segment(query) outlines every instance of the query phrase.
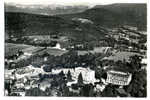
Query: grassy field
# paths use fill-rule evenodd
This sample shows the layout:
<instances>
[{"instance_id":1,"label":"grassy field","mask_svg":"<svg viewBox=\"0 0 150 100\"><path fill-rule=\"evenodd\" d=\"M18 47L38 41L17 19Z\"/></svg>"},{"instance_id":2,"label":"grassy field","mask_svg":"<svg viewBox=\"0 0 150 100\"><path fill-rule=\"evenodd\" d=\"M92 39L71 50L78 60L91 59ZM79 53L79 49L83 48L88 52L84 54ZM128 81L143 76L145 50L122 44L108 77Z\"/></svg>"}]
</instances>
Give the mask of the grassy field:
<instances>
[{"instance_id":1,"label":"grassy field","mask_svg":"<svg viewBox=\"0 0 150 100\"><path fill-rule=\"evenodd\" d=\"M5 44L5 56L10 56L15 54L19 51L17 50L21 50L31 47L30 45L20 44L6 43Z\"/></svg>"},{"instance_id":2,"label":"grassy field","mask_svg":"<svg viewBox=\"0 0 150 100\"><path fill-rule=\"evenodd\" d=\"M52 48L43 49L45 48L43 47L35 47L30 45L18 44L9 43L5 43L5 57L7 57L15 54L19 51L17 50L22 50L24 52L35 54L40 54L41 55L45 53L46 52L50 54L51 55L59 56L67 52L65 49L65 51L63 50Z\"/></svg>"}]
</instances>

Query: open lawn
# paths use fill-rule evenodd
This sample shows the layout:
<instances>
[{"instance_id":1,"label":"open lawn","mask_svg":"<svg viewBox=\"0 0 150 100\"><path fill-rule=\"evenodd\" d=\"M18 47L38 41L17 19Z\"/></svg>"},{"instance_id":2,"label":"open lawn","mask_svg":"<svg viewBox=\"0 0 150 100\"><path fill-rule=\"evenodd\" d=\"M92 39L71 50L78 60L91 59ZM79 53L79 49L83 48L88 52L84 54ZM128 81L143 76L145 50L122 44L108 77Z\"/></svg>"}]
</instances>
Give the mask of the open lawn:
<instances>
[{"instance_id":1,"label":"open lawn","mask_svg":"<svg viewBox=\"0 0 150 100\"><path fill-rule=\"evenodd\" d=\"M30 45L20 44L6 43L5 44L5 57L13 55L17 53L19 51L17 50L21 50L31 47Z\"/></svg>"}]
</instances>

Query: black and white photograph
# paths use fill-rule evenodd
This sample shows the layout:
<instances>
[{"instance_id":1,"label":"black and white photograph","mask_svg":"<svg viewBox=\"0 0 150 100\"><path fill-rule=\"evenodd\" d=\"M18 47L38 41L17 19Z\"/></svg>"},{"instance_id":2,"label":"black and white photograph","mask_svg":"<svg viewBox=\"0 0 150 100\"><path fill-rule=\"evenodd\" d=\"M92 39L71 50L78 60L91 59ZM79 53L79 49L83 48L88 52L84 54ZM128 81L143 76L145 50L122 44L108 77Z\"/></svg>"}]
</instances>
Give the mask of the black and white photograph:
<instances>
[{"instance_id":1,"label":"black and white photograph","mask_svg":"<svg viewBox=\"0 0 150 100\"><path fill-rule=\"evenodd\" d=\"M133 98L147 98L147 20L147 2L122 2L110 2L108 3L101 0L96 2L79 0L8 0L4 0L4 74L4 97L102 97L111 97L120 98L124 97Z\"/></svg>"}]
</instances>

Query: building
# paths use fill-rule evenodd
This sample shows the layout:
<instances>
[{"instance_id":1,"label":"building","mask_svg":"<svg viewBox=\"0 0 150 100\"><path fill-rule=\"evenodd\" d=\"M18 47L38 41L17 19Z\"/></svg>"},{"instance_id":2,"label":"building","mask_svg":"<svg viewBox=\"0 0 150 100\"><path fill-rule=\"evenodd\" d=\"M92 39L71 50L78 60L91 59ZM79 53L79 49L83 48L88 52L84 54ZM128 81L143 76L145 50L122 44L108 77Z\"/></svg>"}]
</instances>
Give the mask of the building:
<instances>
[{"instance_id":1,"label":"building","mask_svg":"<svg viewBox=\"0 0 150 100\"><path fill-rule=\"evenodd\" d=\"M11 92L12 97L13 95L18 96L25 96L25 89L23 88L13 88L12 87Z\"/></svg>"},{"instance_id":2,"label":"building","mask_svg":"<svg viewBox=\"0 0 150 100\"><path fill-rule=\"evenodd\" d=\"M15 78L14 74L15 70L9 70L5 69L4 73L5 81L8 80L8 81L11 80L15 79Z\"/></svg>"},{"instance_id":3,"label":"building","mask_svg":"<svg viewBox=\"0 0 150 100\"><path fill-rule=\"evenodd\" d=\"M132 74L118 71L111 70L107 72L107 77L106 82L109 83L116 85L124 85L122 86L126 85L130 85L129 84L132 78Z\"/></svg>"},{"instance_id":4,"label":"building","mask_svg":"<svg viewBox=\"0 0 150 100\"><path fill-rule=\"evenodd\" d=\"M75 80L76 81L77 80L80 73L82 74L83 79L84 83L88 83L86 84L90 83L93 83L93 85L96 80L95 77L95 71L88 68L87 68L78 67L74 69L70 68L66 68L56 69L52 69L52 74L59 74L62 70L66 76L66 74L67 74L69 70L71 74L74 81Z\"/></svg>"},{"instance_id":5,"label":"building","mask_svg":"<svg viewBox=\"0 0 150 100\"><path fill-rule=\"evenodd\" d=\"M95 47L93 51L90 53L105 53L103 54L109 53L113 50L112 49L111 47Z\"/></svg>"},{"instance_id":6,"label":"building","mask_svg":"<svg viewBox=\"0 0 150 100\"><path fill-rule=\"evenodd\" d=\"M121 27L124 29L131 30L137 31L139 29L137 27L125 25Z\"/></svg>"}]
</instances>

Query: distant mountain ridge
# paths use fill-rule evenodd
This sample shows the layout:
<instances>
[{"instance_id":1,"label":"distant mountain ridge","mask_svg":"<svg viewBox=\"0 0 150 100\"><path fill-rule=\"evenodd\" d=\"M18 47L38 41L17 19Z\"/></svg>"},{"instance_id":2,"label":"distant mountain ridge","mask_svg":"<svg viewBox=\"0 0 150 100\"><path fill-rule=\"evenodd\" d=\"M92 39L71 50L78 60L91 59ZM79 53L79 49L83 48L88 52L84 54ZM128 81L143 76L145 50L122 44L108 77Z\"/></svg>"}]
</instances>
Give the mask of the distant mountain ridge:
<instances>
[{"instance_id":1,"label":"distant mountain ridge","mask_svg":"<svg viewBox=\"0 0 150 100\"><path fill-rule=\"evenodd\" d=\"M35 14L48 15L52 15L65 14L69 14L82 12L90 8L88 6L80 5L67 6L61 5L29 5L13 4L5 4L5 12L21 12Z\"/></svg>"},{"instance_id":2,"label":"distant mountain ridge","mask_svg":"<svg viewBox=\"0 0 150 100\"><path fill-rule=\"evenodd\" d=\"M101 26L108 27L117 27L121 25L128 25L138 27L138 29L142 30L146 30L147 24L147 5L145 4L134 4L123 3L119 4L103 5L97 5L94 7L85 11L80 13L73 14L57 15L65 19L70 19L75 17L80 18L86 18L90 20L91 20L97 24Z\"/></svg>"}]
</instances>

